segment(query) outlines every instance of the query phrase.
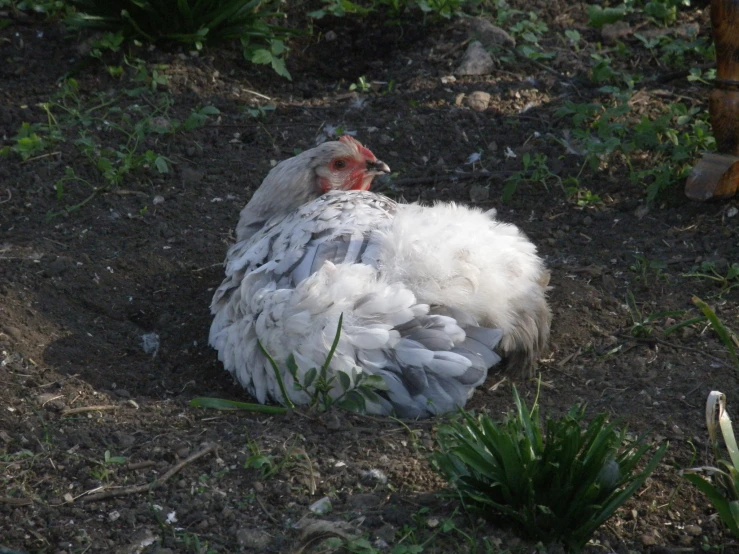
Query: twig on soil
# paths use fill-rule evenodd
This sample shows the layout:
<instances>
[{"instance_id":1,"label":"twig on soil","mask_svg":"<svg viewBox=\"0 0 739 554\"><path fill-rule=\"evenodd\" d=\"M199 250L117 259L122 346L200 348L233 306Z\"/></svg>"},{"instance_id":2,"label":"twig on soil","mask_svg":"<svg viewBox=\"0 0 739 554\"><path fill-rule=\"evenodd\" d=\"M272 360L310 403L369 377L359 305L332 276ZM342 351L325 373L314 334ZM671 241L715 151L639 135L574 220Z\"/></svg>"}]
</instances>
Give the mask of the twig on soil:
<instances>
[{"instance_id":1,"label":"twig on soil","mask_svg":"<svg viewBox=\"0 0 739 554\"><path fill-rule=\"evenodd\" d=\"M0 504L4 504L12 506L22 506L33 505L33 500L26 498L4 497L0 497Z\"/></svg>"},{"instance_id":2,"label":"twig on soil","mask_svg":"<svg viewBox=\"0 0 739 554\"><path fill-rule=\"evenodd\" d=\"M71 408L63 411L61 415L64 417L71 415L92 411L108 411L117 409L120 407L117 405L98 405L96 406L88 406L75 408Z\"/></svg>"},{"instance_id":3,"label":"twig on soil","mask_svg":"<svg viewBox=\"0 0 739 554\"><path fill-rule=\"evenodd\" d=\"M150 460L144 461L131 463L123 467L123 469L128 470L138 470L157 465L157 462Z\"/></svg>"},{"instance_id":4,"label":"twig on soil","mask_svg":"<svg viewBox=\"0 0 739 554\"><path fill-rule=\"evenodd\" d=\"M162 485L187 465L208 454L216 450L216 445L211 444L184 460L176 464L168 471L164 475L148 484L107 491L87 496L81 499L85 502L88 502L128 495L151 491Z\"/></svg>"},{"instance_id":5,"label":"twig on soil","mask_svg":"<svg viewBox=\"0 0 739 554\"><path fill-rule=\"evenodd\" d=\"M729 369L733 369L733 366L722 359L718 357L711 355L700 349L692 347L680 345L656 338L646 338L632 337L625 335L621 335L621 338L647 344L652 343L660 344L671 348L693 352L701 355Z\"/></svg>"},{"instance_id":6,"label":"twig on soil","mask_svg":"<svg viewBox=\"0 0 739 554\"><path fill-rule=\"evenodd\" d=\"M8 197L8 198L2 201L0 201L0 204L3 204L9 202L12 198L12 192L10 188L8 188L6 189Z\"/></svg>"},{"instance_id":7,"label":"twig on soil","mask_svg":"<svg viewBox=\"0 0 739 554\"><path fill-rule=\"evenodd\" d=\"M272 523L277 524L279 523L277 519L270 513L261 499L259 495L255 495L256 500L260 507L268 518Z\"/></svg>"},{"instance_id":8,"label":"twig on soil","mask_svg":"<svg viewBox=\"0 0 739 554\"><path fill-rule=\"evenodd\" d=\"M54 151L56 152L52 152L44 154L39 155L22 161L21 164L29 163L30 162L47 157L53 156L55 155L59 155L62 153L59 151Z\"/></svg>"}]
</instances>

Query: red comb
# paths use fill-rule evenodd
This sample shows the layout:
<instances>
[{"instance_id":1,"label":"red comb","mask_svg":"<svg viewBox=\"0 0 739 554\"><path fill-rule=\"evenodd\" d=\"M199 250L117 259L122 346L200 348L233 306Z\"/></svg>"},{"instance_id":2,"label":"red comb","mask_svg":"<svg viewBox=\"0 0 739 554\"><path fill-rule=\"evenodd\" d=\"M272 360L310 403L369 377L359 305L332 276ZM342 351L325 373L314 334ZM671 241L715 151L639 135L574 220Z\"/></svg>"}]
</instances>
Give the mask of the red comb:
<instances>
[{"instance_id":1,"label":"red comb","mask_svg":"<svg viewBox=\"0 0 739 554\"><path fill-rule=\"evenodd\" d=\"M348 145L354 146L358 151L361 154L368 160L375 161L376 159L375 155L367 148L365 147L358 141L349 135L344 135L338 140Z\"/></svg>"}]
</instances>

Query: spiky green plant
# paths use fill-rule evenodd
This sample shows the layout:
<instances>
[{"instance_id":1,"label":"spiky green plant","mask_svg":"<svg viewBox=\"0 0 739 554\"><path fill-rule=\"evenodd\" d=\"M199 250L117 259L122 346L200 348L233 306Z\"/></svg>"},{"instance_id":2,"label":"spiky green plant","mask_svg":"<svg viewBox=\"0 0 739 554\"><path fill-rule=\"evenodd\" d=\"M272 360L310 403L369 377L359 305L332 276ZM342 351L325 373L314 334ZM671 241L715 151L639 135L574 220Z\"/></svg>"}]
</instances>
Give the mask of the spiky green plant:
<instances>
[{"instance_id":1,"label":"spiky green plant","mask_svg":"<svg viewBox=\"0 0 739 554\"><path fill-rule=\"evenodd\" d=\"M151 43L181 43L200 50L205 44L214 44L236 39L240 41L246 58L255 63L270 64L279 75L290 77L284 65L284 56L287 51L283 41L289 34L288 30L274 23L280 12L280 0L72 0L78 12L65 21L71 28L103 30L122 33L124 37Z\"/></svg>"},{"instance_id":2,"label":"spiky green plant","mask_svg":"<svg viewBox=\"0 0 739 554\"><path fill-rule=\"evenodd\" d=\"M486 515L499 514L509 518L526 536L548 544L559 542L572 551L580 550L596 530L641 486L663 457L668 444L660 446L640 473L635 467L650 448L641 438L626 444L626 429L618 429L614 423L606 423L606 414L597 415L583 431L584 407L576 407L560 419L547 418L543 426L540 420L538 405L529 411L514 387L513 392L516 410L508 414L500 425L486 415L474 416L462 411L461 420L440 426L438 433L439 452L434 457L435 466L450 481L466 504Z\"/></svg>"}]
</instances>

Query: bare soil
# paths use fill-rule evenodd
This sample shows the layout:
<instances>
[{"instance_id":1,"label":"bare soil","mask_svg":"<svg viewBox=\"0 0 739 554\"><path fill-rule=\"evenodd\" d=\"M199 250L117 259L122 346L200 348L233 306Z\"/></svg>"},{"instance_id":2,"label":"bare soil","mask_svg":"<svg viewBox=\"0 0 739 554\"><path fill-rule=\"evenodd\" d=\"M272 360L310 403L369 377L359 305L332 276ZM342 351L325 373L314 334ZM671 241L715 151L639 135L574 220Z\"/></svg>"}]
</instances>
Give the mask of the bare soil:
<instances>
[{"instance_id":1,"label":"bare soil","mask_svg":"<svg viewBox=\"0 0 739 554\"><path fill-rule=\"evenodd\" d=\"M68 134L42 154L23 162L14 152L0 161L0 545L34 553L137 552L295 552L316 546L306 536L307 517L334 522L333 533L359 532L379 548L423 545L423 552L531 552L534 547L498 522L486 522L466 514L456 499L436 495L445 485L428 463L436 421L406 422L343 413L278 416L208 411L188 406L196 396L251 400L227 375L207 344L210 296L222 278L222 263L239 211L274 163L310 146L337 126L354 133L396 172L383 192L410 201L459 201L497 208L501 219L518 224L538 246L552 271L553 338L541 367L540 405L545 413L559 416L577 402L587 402L589 413L607 411L656 443L670 441L669 452L646 487L597 532L591 552L690 552L716 548L739 551L705 498L679 476L680 469L709 462L703 412L707 392L721 389L735 403L739 396L736 369L711 329L698 324L663 338L664 328L696 313L691 296L706 298L730 327L738 322L737 291L722 293L712 282L683 276L707 259L722 267L739 260L737 201L697 204L682 198L682 184L647 208L643 183L630 183L626 164L583 170L582 160L555 141L572 124L553 115L565 100L598 101L598 91L588 83L589 54L601 38L588 26L584 4L519 2L524 9L536 9L554 34L578 28L589 48L577 53L552 38L548 46L560 54L543 65L500 63L491 76L448 79L465 48L466 26L453 21L428 26L415 22L321 20L313 35L298 40L289 61L293 82L244 63L235 50L210 50L199 56L145 49L133 53L169 78L158 90L123 99L115 93L135 86L133 69L114 79L97 59L87 64L78 39L66 37L60 23L14 13L0 33L0 135L8 146L23 122L47 123L42 104L59 94L65 74L75 77L83 106L108 93L124 107L155 102L163 94L174 100L165 117L184 120L193 109L214 105L221 112L193 131L147 135L145 145L171 160L169 174L139 168L70 213L47 217L87 198L91 189L81 182L67 182L61 194L53 187L69 167L97 187L105 183ZM455 172L520 170L524 153L546 153L553 172L562 179L574 175L601 200L578 207L556 184L521 183L510 202L501 203L502 176L454 179ZM510 379L532 403L538 383L495 371L470 404L498 415L512 407ZM679 80L643 86L639 93L646 114L677 98L706 110L707 88ZM644 315L675 309L686 314L652 322L652 337L635 337L626 298L630 290ZM630 68L651 75L670 73L630 37ZM95 495L153 482L187 459L185 466L150 491L95 499ZM459 93L490 92L491 105L482 113L455 103ZM96 119L84 131L117 149L121 140ZM680 14L680 23L696 22L707 35L707 13L694 9ZM382 83L378 90L348 91L360 76ZM334 511L315 517L308 507L326 495ZM157 334L160 348L146 353L143 336ZM262 468L248 467L257 453L272 461ZM638 256L664 263L642 272ZM276 107L254 118L247 110L257 105ZM483 153L479 163L467 164L472 153Z\"/></svg>"}]
</instances>

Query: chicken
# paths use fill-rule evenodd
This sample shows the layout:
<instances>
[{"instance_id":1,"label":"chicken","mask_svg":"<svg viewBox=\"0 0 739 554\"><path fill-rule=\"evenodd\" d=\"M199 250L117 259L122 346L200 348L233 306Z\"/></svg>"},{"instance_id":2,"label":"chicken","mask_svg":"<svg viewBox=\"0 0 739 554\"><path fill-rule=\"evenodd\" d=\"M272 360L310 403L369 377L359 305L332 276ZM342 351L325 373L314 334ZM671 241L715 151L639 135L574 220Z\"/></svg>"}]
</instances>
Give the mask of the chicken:
<instances>
[{"instance_id":1,"label":"chicken","mask_svg":"<svg viewBox=\"0 0 739 554\"><path fill-rule=\"evenodd\" d=\"M368 190L374 177L391 170L353 137L345 136L338 141L327 142L274 166L242 212L236 230L236 242L227 253L225 279L213 296L210 340L224 366L261 404L271 399L285 404L279 380L260 346L275 360L287 394L296 405L309 403L312 395L294 386L294 372L300 384L311 369L322 366L337 334L338 322L343 319L338 345L328 368L329 376L336 376L332 397L341 396L347 383L354 387L363 374L382 377L387 389L366 401L367 412L411 418L426 417L463 406L503 354L511 365L529 375L548 338L551 315L545 298L549 275L532 244L516 226L496 221L495 214L451 203L431 206L399 203ZM287 357L292 353L298 372L288 370Z\"/></svg>"}]
</instances>

